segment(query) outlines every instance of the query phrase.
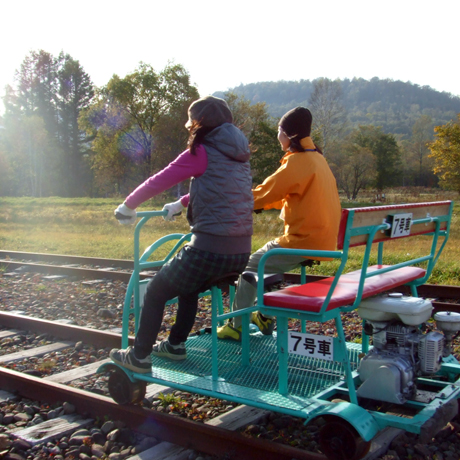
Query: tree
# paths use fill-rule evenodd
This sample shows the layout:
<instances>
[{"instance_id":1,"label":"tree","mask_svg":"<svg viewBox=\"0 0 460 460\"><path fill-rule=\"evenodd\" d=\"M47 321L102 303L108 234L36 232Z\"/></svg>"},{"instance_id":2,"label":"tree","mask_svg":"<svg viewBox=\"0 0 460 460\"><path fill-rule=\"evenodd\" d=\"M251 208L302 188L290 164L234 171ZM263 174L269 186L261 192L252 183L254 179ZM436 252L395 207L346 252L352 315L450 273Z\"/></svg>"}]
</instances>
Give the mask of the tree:
<instances>
[{"instance_id":1,"label":"tree","mask_svg":"<svg viewBox=\"0 0 460 460\"><path fill-rule=\"evenodd\" d=\"M309 104L313 117L313 129L316 139L321 139L321 145L323 153L326 154L334 143L341 139L345 131L347 124L347 115L343 103L342 87L339 80L333 81L326 78L319 78L313 82L313 91L310 97Z\"/></svg>"},{"instance_id":2,"label":"tree","mask_svg":"<svg viewBox=\"0 0 460 460\"><path fill-rule=\"evenodd\" d=\"M387 187L398 184L401 174L401 163L399 147L395 138L392 134L388 134L384 133L381 127L367 126L360 126L356 134L355 141L357 145L370 150L375 159L375 171L374 186L381 192Z\"/></svg>"},{"instance_id":3,"label":"tree","mask_svg":"<svg viewBox=\"0 0 460 460\"><path fill-rule=\"evenodd\" d=\"M376 159L369 146L360 145L361 137L361 133L358 129L353 131L343 143L340 153L334 151L329 157L331 168L336 178L339 189L343 190L349 200L356 200L360 191L375 181L375 169Z\"/></svg>"},{"instance_id":4,"label":"tree","mask_svg":"<svg viewBox=\"0 0 460 460\"><path fill-rule=\"evenodd\" d=\"M16 195L25 195L37 197L49 195L52 191L52 184L56 174L55 167L57 150L55 144L45 127L44 120L36 115L22 117L18 119L6 118L2 138L5 166L10 175L9 180L9 194Z\"/></svg>"},{"instance_id":5,"label":"tree","mask_svg":"<svg viewBox=\"0 0 460 460\"><path fill-rule=\"evenodd\" d=\"M39 142L30 146L29 159L46 158L46 165L36 165L32 177L38 180L43 177L38 168L54 173L47 176L46 184L37 183L32 185L29 194L43 193L68 196L76 196L85 194L85 182L84 155L87 149L84 133L78 128L78 118L81 110L88 105L94 94L93 86L89 77L83 70L79 63L67 54L61 53L57 59L49 53L41 50L30 52L21 65L20 70L16 72L16 87L7 87L5 98L5 127L12 132L5 135L10 139L14 139L18 132L24 131L26 139L35 139L42 128L38 119L42 120L46 135L41 133ZM9 147L21 149L21 142L12 142ZM15 193L22 189L22 182L18 176L16 183L19 188ZM33 151L39 148L43 149L41 154ZM19 170L12 168L19 175ZM14 156L14 151L8 150ZM17 155L21 154L18 150Z\"/></svg>"},{"instance_id":6,"label":"tree","mask_svg":"<svg viewBox=\"0 0 460 460\"><path fill-rule=\"evenodd\" d=\"M414 181L414 185L423 186L428 186L432 180L432 161L428 158L429 152L428 144L432 140L434 131L432 118L426 115L423 115L415 121L412 130L412 136L409 145L409 151L412 155L413 161L415 168Z\"/></svg>"},{"instance_id":7,"label":"tree","mask_svg":"<svg viewBox=\"0 0 460 460\"><path fill-rule=\"evenodd\" d=\"M395 137L391 134L383 134L383 133L374 140L372 147L372 152L376 159L376 176L375 183L378 191L382 191L386 188L397 184L401 175L400 151Z\"/></svg>"},{"instance_id":8,"label":"tree","mask_svg":"<svg viewBox=\"0 0 460 460\"><path fill-rule=\"evenodd\" d=\"M70 55L61 52L58 59L59 65L57 75L58 82L57 103L57 110L59 115L58 132L58 138L63 154L61 165L62 173L66 178L64 195L77 196L82 193L84 184L88 184L89 171L83 157L87 152L87 138L79 128L78 119L81 111L89 105L94 95L94 89L90 77L83 69L78 61L73 59Z\"/></svg>"},{"instance_id":9,"label":"tree","mask_svg":"<svg viewBox=\"0 0 460 460\"><path fill-rule=\"evenodd\" d=\"M180 65L169 65L158 73L149 65L141 63L136 71L122 78L116 75L100 91L90 107L82 113L80 124L89 136L93 137L92 148L93 153L92 164L96 176L105 183L112 182L114 191L118 193L127 193L133 185L148 178L153 171L160 169L171 160L172 148L175 155L185 148L187 135L184 125L187 119L187 110L190 104L199 97L196 88L190 84L189 73ZM172 134L177 141L174 145L168 144L168 138ZM119 173L122 165L129 165L121 177Z\"/></svg>"},{"instance_id":10,"label":"tree","mask_svg":"<svg viewBox=\"0 0 460 460\"><path fill-rule=\"evenodd\" d=\"M279 162L283 154L277 139L277 133L278 131L276 123L269 115L265 103L259 103L253 104L247 99L232 92L228 92L224 96L232 112L235 125L240 128L249 140L252 154L250 160L252 177L255 184L261 183L265 178L273 173L279 166Z\"/></svg>"},{"instance_id":11,"label":"tree","mask_svg":"<svg viewBox=\"0 0 460 460\"><path fill-rule=\"evenodd\" d=\"M284 153L281 148L277 139L278 130L275 124L268 121L261 121L256 129L250 138L251 141L252 153L250 161L253 180L254 184L260 184L269 176L275 172L280 167L280 161Z\"/></svg>"},{"instance_id":12,"label":"tree","mask_svg":"<svg viewBox=\"0 0 460 460\"><path fill-rule=\"evenodd\" d=\"M440 179L440 185L446 189L451 189L460 192L460 113L456 122L452 121L444 125L435 127L435 140L429 146L431 153L429 156L434 159L434 172Z\"/></svg>"},{"instance_id":13,"label":"tree","mask_svg":"<svg viewBox=\"0 0 460 460\"><path fill-rule=\"evenodd\" d=\"M16 72L17 87L16 110L20 113L27 116L37 115L43 118L47 130L52 136L56 135L57 131L58 118L56 108L57 87L58 83L57 79L58 63L49 52L41 51L31 51L21 64L20 70Z\"/></svg>"}]
</instances>

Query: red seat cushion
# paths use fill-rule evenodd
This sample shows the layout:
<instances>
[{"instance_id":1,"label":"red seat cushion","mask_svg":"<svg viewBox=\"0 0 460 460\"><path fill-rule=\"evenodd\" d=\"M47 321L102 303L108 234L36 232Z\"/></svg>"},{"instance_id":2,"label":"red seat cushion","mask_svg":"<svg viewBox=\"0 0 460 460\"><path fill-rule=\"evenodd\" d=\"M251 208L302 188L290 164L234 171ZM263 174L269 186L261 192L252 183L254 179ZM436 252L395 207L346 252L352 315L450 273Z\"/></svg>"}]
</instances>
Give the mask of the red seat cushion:
<instances>
[{"instance_id":1,"label":"red seat cushion","mask_svg":"<svg viewBox=\"0 0 460 460\"><path fill-rule=\"evenodd\" d=\"M264 305L270 307L275 307L299 310L311 312L319 312L324 302L334 278L332 277L302 285L289 287L281 290L264 294ZM424 269L416 267L404 267L365 279L362 299L378 294L405 284L416 279L422 278L427 273ZM347 305L352 305L356 298L361 274L361 270L357 270L341 276L326 310L330 310ZM367 273L387 266L374 266L368 267Z\"/></svg>"}]
</instances>

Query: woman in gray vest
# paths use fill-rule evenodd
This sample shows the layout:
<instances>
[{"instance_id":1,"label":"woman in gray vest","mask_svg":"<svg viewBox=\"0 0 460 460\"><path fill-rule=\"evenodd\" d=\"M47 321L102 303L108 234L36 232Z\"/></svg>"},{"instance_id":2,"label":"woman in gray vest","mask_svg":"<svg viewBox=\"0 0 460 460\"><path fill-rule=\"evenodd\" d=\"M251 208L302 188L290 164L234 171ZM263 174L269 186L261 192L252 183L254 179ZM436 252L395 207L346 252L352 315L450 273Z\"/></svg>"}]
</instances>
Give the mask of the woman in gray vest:
<instances>
[{"instance_id":1,"label":"woman in gray vest","mask_svg":"<svg viewBox=\"0 0 460 460\"><path fill-rule=\"evenodd\" d=\"M150 354L176 360L187 359L185 343L194 323L198 305L198 296L213 278L232 272L242 272L247 264L251 250L253 195L251 189L252 183L249 162L250 153L247 138L233 123L232 113L224 100L212 96L208 96L195 101L189 108L189 119L186 126L190 133L188 148L163 170L148 179L127 197L123 204L116 209L115 214L121 223L134 223L136 219L135 209L139 204L185 180L191 178L190 192L175 203L166 204L163 210L168 210L167 220L173 220L175 215L187 207L187 217L191 227L192 237L191 242L182 248L174 258L163 266L147 286L139 327L134 346L123 350L113 349L110 354L114 362L136 372L150 372L151 365ZM156 344L156 339L162 323L165 303L178 296L178 311L168 339Z\"/></svg>"}]
</instances>

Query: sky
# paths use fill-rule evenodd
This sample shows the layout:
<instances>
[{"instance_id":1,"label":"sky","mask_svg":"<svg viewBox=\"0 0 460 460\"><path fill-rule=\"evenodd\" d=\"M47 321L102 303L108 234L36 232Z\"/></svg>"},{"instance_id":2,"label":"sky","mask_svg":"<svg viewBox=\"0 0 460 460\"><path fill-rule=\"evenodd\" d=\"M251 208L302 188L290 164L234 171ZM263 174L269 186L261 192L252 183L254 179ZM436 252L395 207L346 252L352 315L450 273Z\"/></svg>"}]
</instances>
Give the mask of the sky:
<instances>
[{"instance_id":1,"label":"sky","mask_svg":"<svg viewBox=\"0 0 460 460\"><path fill-rule=\"evenodd\" d=\"M5 95L5 85L15 85L15 73L30 51L43 50L57 56L62 51L78 61L96 86L104 86L114 74L123 77L135 71L141 61L160 71L170 63L181 64L189 73L201 96L233 88L241 84L283 80L287 81L312 80L321 77L340 79L357 77L368 80L374 77L409 82L460 96L460 63L458 51L458 19L460 15L460 1L390 0L384 2L372 0L286 0L278 2L254 0L211 1L207 0L80 0L73 2L66 0L0 0L0 96ZM0 115L5 111L0 102Z\"/></svg>"}]
</instances>

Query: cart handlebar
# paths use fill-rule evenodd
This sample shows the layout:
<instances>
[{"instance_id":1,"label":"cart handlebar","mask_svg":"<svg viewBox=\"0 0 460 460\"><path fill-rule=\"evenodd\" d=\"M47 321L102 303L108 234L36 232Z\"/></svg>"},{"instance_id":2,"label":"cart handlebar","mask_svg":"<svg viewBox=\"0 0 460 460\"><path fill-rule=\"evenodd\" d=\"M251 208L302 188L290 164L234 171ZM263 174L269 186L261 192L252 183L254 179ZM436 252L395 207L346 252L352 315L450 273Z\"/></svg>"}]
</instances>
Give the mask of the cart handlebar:
<instances>
[{"instance_id":1,"label":"cart handlebar","mask_svg":"<svg viewBox=\"0 0 460 460\"><path fill-rule=\"evenodd\" d=\"M145 217L149 218L157 216L167 216L168 212L167 210L161 211L141 211L136 213L137 217L141 218Z\"/></svg>"}]
</instances>

